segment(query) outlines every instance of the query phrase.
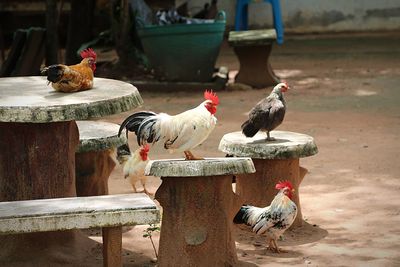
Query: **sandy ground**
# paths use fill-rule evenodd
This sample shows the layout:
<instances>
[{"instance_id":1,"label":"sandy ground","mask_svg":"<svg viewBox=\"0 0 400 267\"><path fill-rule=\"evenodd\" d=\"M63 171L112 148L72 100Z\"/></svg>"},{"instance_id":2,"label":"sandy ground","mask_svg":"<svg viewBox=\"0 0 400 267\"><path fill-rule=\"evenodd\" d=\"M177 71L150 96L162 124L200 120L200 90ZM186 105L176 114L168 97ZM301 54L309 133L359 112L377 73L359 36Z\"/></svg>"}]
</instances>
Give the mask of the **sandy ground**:
<instances>
[{"instance_id":1,"label":"sandy ground","mask_svg":"<svg viewBox=\"0 0 400 267\"><path fill-rule=\"evenodd\" d=\"M300 160L300 164L310 171L300 186L300 197L305 223L303 227L287 232L279 243L289 253L275 254L266 251L265 237L257 237L244 227L235 227L238 257L242 266L400 266L400 58L400 33L384 35L303 36L288 38L283 45L274 47L271 62L278 75L286 79L293 89L285 96L289 107L285 119L279 129L308 134L315 138L319 151L317 155ZM225 156L217 149L221 137L226 133L239 130L251 107L270 92L269 88L258 90L245 89L228 90L218 93L221 103L217 113L218 125L207 141L193 152L201 156ZM198 105L202 100L202 92L158 92L140 91L145 103L141 109L165 112L175 114ZM150 240L142 236L146 226L138 226L123 229L124 266L155 266L153 249ZM84 266L102 266L100 231L85 231L91 238L81 237L82 246L90 249L80 250L77 254L57 255L61 266ZM121 166L113 171L109 181L110 194L132 193L129 182L123 179ZM217 64L226 66L232 71L238 70L238 63L232 50L224 43ZM101 119L105 121L119 123L133 111ZM153 194L161 183L159 178L150 177L147 185ZM182 155L149 155L154 158L182 157ZM154 240L157 247L159 234L154 232ZM135 147L133 137L130 141L131 147Z\"/></svg>"},{"instance_id":2,"label":"sandy ground","mask_svg":"<svg viewBox=\"0 0 400 267\"><path fill-rule=\"evenodd\" d=\"M290 253L272 254L265 249L265 238L253 235L248 229L236 227L235 233L239 261L246 266L400 266L400 75L400 34L367 36L361 35L334 37L322 36L295 37L286 41L283 46L274 48L271 60L276 73L286 79L293 89L286 95L288 110L285 120L279 129L309 134L315 138L319 151L317 155L303 159L299 162L310 171L301 185L300 194L305 226L285 233L279 244ZM204 156L224 156L217 148L221 137L226 133L238 130L247 113L254 104L268 93L270 89L248 90L219 91L221 103L217 115L218 125L207 141L195 150L197 154ZM202 99L201 93L179 92L173 93L140 92L146 104L140 109L148 109L175 114L197 105ZM124 266L153 266L154 253L149 240L142 237L145 226L137 226L126 231L123 236ZM110 179L110 193L126 193L131 192L128 182L122 178L121 167L115 169ZM231 49L224 43L217 65L227 66L232 70L238 70L238 63ZM161 182L158 178L151 177L148 183L153 194ZM105 120L119 123L132 111L111 117ZM181 155L165 155L160 157L181 157ZM154 234L155 241L158 245L158 234Z\"/></svg>"}]
</instances>

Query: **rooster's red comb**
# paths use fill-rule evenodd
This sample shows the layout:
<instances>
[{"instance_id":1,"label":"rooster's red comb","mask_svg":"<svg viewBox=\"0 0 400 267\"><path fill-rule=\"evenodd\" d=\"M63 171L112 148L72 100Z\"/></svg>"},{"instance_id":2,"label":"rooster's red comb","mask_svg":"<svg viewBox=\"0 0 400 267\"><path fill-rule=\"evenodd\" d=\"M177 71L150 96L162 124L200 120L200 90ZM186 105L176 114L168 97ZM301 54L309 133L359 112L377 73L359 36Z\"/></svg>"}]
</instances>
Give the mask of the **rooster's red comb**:
<instances>
[{"instance_id":1,"label":"rooster's red comb","mask_svg":"<svg viewBox=\"0 0 400 267\"><path fill-rule=\"evenodd\" d=\"M148 153L150 149L150 148L149 144L146 144L141 147L141 151L146 152L144 153Z\"/></svg>"},{"instance_id":2,"label":"rooster's red comb","mask_svg":"<svg viewBox=\"0 0 400 267\"><path fill-rule=\"evenodd\" d=\"M277 183L275 187L275 188L279 190L287 187L288 188L291 190L293 189L291 182L287 181L281 181Z\"/></svg>"},{"instance_id":3,"label":"rooster's red comb","mask_svg":"<svg viewBox=\"0 0 400 267\"><path fill-rule=\"evenodd\" d=\"M80 54L82 58L87 58L91 57L92 58L96 61L97 55L92 48L88 48L88 49L81 51Z\"/></svg>"},{"instance_id":4,"label":"rooster's red comb","mask_svg":"<svg viewBox=\"0 0 400 267\"><path fill-rule=\"evenodd\" d=\"M211 100L214 105L218 105L219 103L219 99L217 95L211 90L206 90L204 93L204 98L207 100Z\"/></svg>"}]
</instances>

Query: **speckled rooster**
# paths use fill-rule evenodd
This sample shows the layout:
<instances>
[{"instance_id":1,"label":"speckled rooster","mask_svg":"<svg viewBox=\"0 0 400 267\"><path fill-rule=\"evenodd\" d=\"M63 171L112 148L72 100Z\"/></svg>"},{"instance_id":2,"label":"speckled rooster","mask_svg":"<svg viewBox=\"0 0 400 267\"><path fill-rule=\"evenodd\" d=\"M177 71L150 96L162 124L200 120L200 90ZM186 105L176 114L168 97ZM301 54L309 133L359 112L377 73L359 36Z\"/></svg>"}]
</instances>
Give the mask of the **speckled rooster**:
<instances>
[{"instance_id":1,"label":"speckled rooster","mask_svg":"<svg viewBox=\"0 0 400 267\"><path fill-rule=\"evenodd\" d=\"M241 208L234 218L234 223L239 224L246 224L252 227L253 231L259 235L265 233L267 237L267 240L269 245L268 249L276 253L285 252L277 246L277 239L291 226L295 219L297 214L297 206L292 200L292 194L294 190L291 183L287 181L284 182L280 182L274 187L279 190L279 192L272 201L270 206L262 208L246 205L242 206Z\"/></svg>"}]
</instances>

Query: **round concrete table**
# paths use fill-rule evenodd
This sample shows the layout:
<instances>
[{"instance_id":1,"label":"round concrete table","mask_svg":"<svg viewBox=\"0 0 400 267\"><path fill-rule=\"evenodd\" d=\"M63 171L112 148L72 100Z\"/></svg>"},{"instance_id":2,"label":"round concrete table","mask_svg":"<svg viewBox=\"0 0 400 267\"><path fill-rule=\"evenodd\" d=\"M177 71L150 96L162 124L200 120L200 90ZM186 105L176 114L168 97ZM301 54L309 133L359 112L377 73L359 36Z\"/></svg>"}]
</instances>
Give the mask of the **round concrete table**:
<instances>
[{"instance_id":1,"label":"round concrete table","mask_svg":"<svg viewBox=\"0 0 400 267\"><path fill-rule=\"evenodd\" d=\"M302 226L302 216L299 197L299 186L307 171L305 168L299 166L299 158L315 155L318 152L317 147L312 137L304 134L284 131L272 131L271 136L275 138L275 141L266 141L266 133L258 133L252 138L247 138L240 132L234 132L226 134L222 137L219 146L219 150L231 156L244 157L248 157L252 158L257 172L253 174L242 174L236 176L236 193L243 199L244 203L261 207L268 206L277 193L274 185L279 181L287 180L292 182L295 192L292 200L298 205L298 214L294 222L292 227Z\"/></svg>"},{"instance_id":2,"label":"round concrete table","mask_svg":"<svg viewBox=\"0 0 400 267\"><path fill-rule=\"evenodd\" d=\"M125 135L118 136L119 124L99 121L77 121L80 136L79 145L75 154L76 172L76 186L77 196L87 196L104 195L108 194L108 180L110 175L116 164L115 160L113 158L113 154L116 153L116 148L126 143L126 139Z\"/></svg>"},{"instance_id":3,"label":"round concrete table","mask_svg":"<svg viewBox=\"0 0 400 267\"><path fill-rule=\"evenodd\" d=\"M251 173L255 171L254 166L250 158L211 158L203 160L192 161L180 160L164 160L150 161L145 170L146 175L161 176L162 182L156 193L155 197L160 203L163 209L162 224L159 247L158 266L234 266L238 260L234 241L232 237L233 218L242 204L238 197L232 190L232 174Z\"/></svg>"},{"instance_id":4,"label":"round concrete table","mask_svg":"<svg viewBox=\"0 0 400 267\"><path fill-rule=\"evenodd\" d=\"M95 78L93 89L74 93L63 93L57 92L47 85L46 77L11 77L9 78L0 78L0 201L7 201L76 196L75 181L75 154L79 141L79 132L75 120L82 120L114 114L130 110L142 104L143 101L137 89L129 83L109 79ZM22 235L9 237L13 239L25 239L30 242L15 247L11 245L6 247L14 250L17 254L1 252L9 257L21 255L21 249L26 248L26 254L31 249L35 249L35 244L40 241L42 250L47 247L45 243L73 241L71 237L59 238L65 233L57 233L57 239L49 233L41 233L36 236Z\"/></svg>"}]
</instances>

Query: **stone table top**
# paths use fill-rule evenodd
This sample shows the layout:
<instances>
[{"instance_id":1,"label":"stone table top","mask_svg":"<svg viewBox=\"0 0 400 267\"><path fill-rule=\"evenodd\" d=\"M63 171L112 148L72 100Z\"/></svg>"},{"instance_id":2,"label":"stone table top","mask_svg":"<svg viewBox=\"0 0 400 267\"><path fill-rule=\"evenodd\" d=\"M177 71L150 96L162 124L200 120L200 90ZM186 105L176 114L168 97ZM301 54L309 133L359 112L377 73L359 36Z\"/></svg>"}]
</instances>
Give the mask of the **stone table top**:
<instances>
[{"instance_id":1,"label":"stone table top","mask_svg":"<svg viewBox=\"0 0 400 267\"><path fill-rule=\"evenodd\" d=\"M148 163L145 170L145 175L150 175L160 177L188 177L211 176L236 174L255 173L255 168L251 158L207 158L203 160L189 160L177 159L157 160L153 160Z\"/></svg>"},{"instance_id":2,"label":"stone table top","mask_svg":"<svg viewBox=\"0 0 400 267\"><path fill-rule=\"evenodd\" d=\"M317 154L318 150L313 138L309 135L285 131L271 131L270 135L276 139L275 141L266 141L266 133L261 132L257 133L254 137L250 138L245 137L240 131L226 134L222 137L219 146L219 150L230 155L241 157L247 157L261 159L282 159L299 158L311 156Z\"/></svg>"},{"instance_id":3,"label":"stone table top","mask_svg":"<svg viewBox=\"0 0 400 267\"><path fill-rule=\"evenodd\" d=\"M80 153L84 152L105 150L110 148L114 148L126 143L126 139L125 135L118 136L119 125L114 123L105 122L99 121L76 121L79 131L79 137L80 141L76 153Z\"/></svg>"},{"instance_id":4,"label":"stone table top","mask_svg":"<svg viewBox=\"0 0 400 267\"><path fill-rule=\"evenodd\" d=\"M30 76L26 77L14 77L0 78L0 122L19 122L40 123L79 120L85 120L91 118L100 117L125 112L141 105L143 101L136 87L128 83L116 80L101 78L94 78L94 87L89 90L72 93L68 93L56 92L47 82L46 77L38 76Z\"/></svg>"}]
</instances>

